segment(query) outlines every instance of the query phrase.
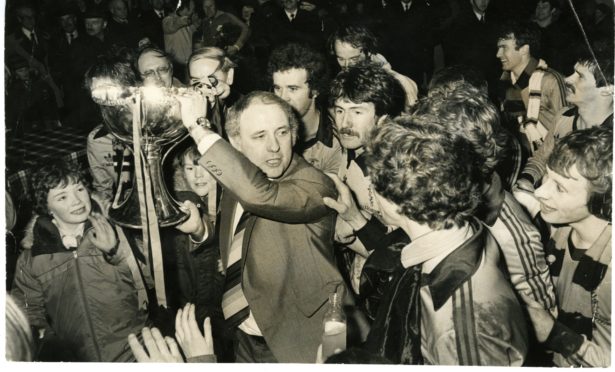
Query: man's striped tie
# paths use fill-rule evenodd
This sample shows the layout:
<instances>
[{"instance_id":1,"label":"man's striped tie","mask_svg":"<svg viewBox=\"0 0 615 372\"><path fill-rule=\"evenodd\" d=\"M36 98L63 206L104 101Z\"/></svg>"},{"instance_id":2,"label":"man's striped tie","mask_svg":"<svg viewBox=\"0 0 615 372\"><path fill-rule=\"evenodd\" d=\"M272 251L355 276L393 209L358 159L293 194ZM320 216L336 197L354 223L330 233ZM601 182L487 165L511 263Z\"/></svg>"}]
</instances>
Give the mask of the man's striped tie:
<instances>
[{"instance_id":1,"label":"man's striped tie","mask_svg":"<svg viewBox=\"0 0 615 372\"><path fill-rule=\"evenodd\" d=\"M242 250L242 243L246 225L250 215L244 211L235 230L231 245L229 252L223 298L222 299L222 307L224 316L230 329L233 329L241 324L249 315L249 306L244 294L241 285L242 271L242 262L241 258Z\"/></svg>"}]
</instances>

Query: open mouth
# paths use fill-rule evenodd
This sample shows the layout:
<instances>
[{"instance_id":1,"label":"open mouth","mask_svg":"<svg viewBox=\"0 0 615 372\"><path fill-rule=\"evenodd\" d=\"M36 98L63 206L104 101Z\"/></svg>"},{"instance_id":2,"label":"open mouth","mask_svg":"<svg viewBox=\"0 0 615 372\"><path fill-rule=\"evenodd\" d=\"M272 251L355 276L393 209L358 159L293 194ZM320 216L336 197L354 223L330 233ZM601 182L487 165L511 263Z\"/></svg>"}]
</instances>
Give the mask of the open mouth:
<instances>
[{"instance_id":1,"label":"open mouth","mask_svg":"<svg viewBox=\"0 0 615 372\"><path fill-rule=\"evenodd\" d=\"M276 167L280 165L282 160L279 158L277 159L271 159L266 161L267 165L269 165L271 167Z\"/></svg>"},{"instance_id":2,"label":"open mouth","mask_svg":"<svg viewBox=\"0 0 615 372\"><path fill-rule=\"evenodd\" d=\"M86 209L87 208L83 207L78 209L77 209L71 212L71 214L76 215L80 215L85 213Z\"/></svg>"}]
</instances>

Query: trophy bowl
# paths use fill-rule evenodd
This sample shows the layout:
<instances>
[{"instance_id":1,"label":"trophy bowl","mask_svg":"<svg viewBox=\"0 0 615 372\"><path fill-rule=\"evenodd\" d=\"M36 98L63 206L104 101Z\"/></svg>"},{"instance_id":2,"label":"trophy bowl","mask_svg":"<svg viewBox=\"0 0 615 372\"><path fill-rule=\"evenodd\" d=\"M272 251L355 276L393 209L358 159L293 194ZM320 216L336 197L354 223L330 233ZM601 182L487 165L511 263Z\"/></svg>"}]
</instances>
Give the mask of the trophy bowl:
<instances>
[{"instance_id":1,"label":"trophy bowl","mask_svg":"<svg viewBox=\"0 0 615 372\"><path fill-rule=\"evenodd\" d=\"M162 146L178 142L188 135L182 121L179 101L175 97L179 94L199 94L186 88L130 87L121 87L116 84L99 83L92 90L92 98L100 105L105 127L128 148L132 149L134 141L133 134L134 113L138 113L141 156L143 163L143 173L150 181L156 213L160 227L175 226L189 217L179 209L179 203L170 196L162 176ZM135 174L132 175L132 188L122 202L113 204L109 211L109 218L119 225L131 228L141 228L142 223L139 196ZM118 193L123 192L118 186Z\"/></svg>"}]
</instances>

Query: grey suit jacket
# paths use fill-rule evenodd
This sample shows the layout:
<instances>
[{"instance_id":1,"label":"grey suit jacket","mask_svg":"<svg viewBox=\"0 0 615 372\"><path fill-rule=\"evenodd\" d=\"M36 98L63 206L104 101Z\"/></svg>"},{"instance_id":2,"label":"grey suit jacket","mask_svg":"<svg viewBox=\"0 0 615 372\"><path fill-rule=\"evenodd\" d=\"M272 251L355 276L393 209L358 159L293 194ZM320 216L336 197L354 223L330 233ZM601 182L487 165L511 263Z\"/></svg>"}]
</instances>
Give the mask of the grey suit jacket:
<instances>
[{"instance_id":1,"label":"grey suit jacket","mask_svg":"<svg viewBox=\"0 0 615 372\"><path fill-rule=\"evenodd\" d=\"M337 193L335 187L330 179L299 156L295 155L288 169L280 179L272 181L246 158L225 141L219 140L200 158L200 164L208 169L225 190L221 202L220 243L221 255L225 268L232 236L234 210L238 202L252 215L246 227L242 249L242 287L256 321L274 355L279 362L314 363L322 333L322 321L328 296L343 280L334 263L333 242L335 214L321 202L325 195L336 199Z\"/></svg>"}]
</instances>

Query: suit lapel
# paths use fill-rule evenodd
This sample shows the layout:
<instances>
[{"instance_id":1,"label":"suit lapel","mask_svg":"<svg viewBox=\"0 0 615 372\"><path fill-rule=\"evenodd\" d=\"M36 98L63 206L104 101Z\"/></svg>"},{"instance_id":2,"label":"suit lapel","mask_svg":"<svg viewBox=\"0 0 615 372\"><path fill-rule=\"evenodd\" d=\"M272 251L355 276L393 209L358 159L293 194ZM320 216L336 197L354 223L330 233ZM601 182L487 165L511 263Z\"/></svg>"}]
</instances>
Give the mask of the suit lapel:
<instances>
[{"instance_id":1,"label":"suit lapel","mask_svg":"<svg viewBox=\"0 0 615 372\"><path fill-rule=\"evenodd\" d=\"M221 199L220 216L219 230L220 234L219 236L220 240L220 255L224 268L226 268L228 263L228 257L231 241L232 243L232 233L233 217L237 206L237 202L227 192L223 192Z\"/></svg>"}]
</instances>

